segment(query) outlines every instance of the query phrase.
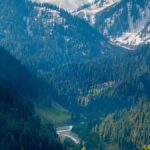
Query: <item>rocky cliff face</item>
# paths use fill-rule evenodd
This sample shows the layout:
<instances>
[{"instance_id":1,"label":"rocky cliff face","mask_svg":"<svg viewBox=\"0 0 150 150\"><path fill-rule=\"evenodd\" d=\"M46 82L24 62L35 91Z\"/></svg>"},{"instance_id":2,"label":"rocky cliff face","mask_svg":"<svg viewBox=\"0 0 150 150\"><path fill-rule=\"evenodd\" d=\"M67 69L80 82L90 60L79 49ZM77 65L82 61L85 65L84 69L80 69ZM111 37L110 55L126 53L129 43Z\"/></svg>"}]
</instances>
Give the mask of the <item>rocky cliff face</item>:
<instances>
[{"instance_id":1,"label":"rocky cliff face","mask_svg":"<svg viewBox=\"0 0 150 150\"><path fill-rule=\"evenodd\" d=\"M81 7L81 8L74 12L74 14L87 20L101 33L109 38L111 42L112 42L121 46L126 47L130 49L133 49L138 46L142 44L146 44L150 42L150 2L147 0L140 1L138 0L129 1L131 0L97 0L99 1L95 1L95 3Z\"/></svg>"}]
</instances>

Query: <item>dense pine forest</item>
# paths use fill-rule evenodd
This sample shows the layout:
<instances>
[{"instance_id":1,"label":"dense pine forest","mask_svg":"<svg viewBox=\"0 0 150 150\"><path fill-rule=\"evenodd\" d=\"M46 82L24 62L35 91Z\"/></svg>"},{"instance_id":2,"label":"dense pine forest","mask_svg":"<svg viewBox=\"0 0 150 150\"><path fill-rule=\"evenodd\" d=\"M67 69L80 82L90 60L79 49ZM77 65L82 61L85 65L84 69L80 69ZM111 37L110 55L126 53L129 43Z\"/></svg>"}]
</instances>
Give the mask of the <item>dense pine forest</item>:
<instances>
[{"instance_id":1,"label":"dense pine forest","mask_svg":"<svg viewBox=\"0 0 150 150\"><path fill-rule=\"evenodd\" d=\"M0 1L0 137L0 150L149 150L150 144L150 55L149 32L149 4L148 0L141 1L135 0L131 2L128 0L94 0L93 3L86 4L73 11L69 11L52 4L26 0ZM127 20L125 23L123 18Z\"/></svg>"},{"instance_id":2,"label":"dense pine forest","mask_svg":"<svg viewBox=\"0 0 150 150\"><path fill-rule=\"evenodd\" d=\"M93 111L97 111L101 105L103 108L103 103L109 106L109 102L111 105L111 111L113 111L113 103L116 111L117 107L128 105L135 104L141 96L145 96L149 99L149 71L150 67L149 60L150 55L149 50L149 45L140 48L136 51L130 52L130 51L119 55L115 57L113 56L108 57L104 57L99 60L89 61L83 63L69 64L59 67L54 70L46 75L48 80L54 84L58 90L60 94L64 94L71 99L74 107L73 99L80 105L82 105L88 108L88 103L92 103L89 107L93 106L91 105L94 100L93 108L94 106ZM89 101L87 104L82 103L82 101L86 97ZM98 105L95 106L96 101ZM106 105L105 109L108 107ZM115 101L116 98L117 104ZM96 106L98 107L96 110Z\"/></svg>"},{"instance_id":3,"label":"dense pine forest","mask_svg":"<svg viewBox=\"0 0 150 150\"><path fill-rule=\"evenodd\" d=\"M149 119L150 113L149 108L150 102L145 99L145 97L143 97L137 105L128 109L124 109L120 111L116 111L115 113L109 114L106 118L102 118L98 121L96 120L92 122L89 122L85 129L83 129L85 127L79 126L73 130L78 132L86 142L85 147L88 149L101 149L108 150L106 149L123 150L128 150L130 149L135 150L139 150L144 149L144 146L149 144L150 139L149 132L150 134L149 127ZM80 131L82 129L84 132Z\"/></svg>"},{"instance_id":4,"label":"dense pine forest","mask_svg":"<svg viewBox=\"0 0 150 150\"><path fill-rule=\"evenodd\" d=\"M0 149L5 150L31 150L36 149L36 150L63 149L57 136L54 130L52 125L42 125L38 117L35 116L33 102L37 100L39 101L44 98L39 91L44 92L47 90L40 87L43 86L44 88L44 83L42 83L23 66L20 63L20 62L13 58L7 51L0 47L0 71L1 69L0 76L0 126L1 124L0 131L1 138L0 143ZM41 95L37 95L38 92Z\"/></svg>"}]
</instances>

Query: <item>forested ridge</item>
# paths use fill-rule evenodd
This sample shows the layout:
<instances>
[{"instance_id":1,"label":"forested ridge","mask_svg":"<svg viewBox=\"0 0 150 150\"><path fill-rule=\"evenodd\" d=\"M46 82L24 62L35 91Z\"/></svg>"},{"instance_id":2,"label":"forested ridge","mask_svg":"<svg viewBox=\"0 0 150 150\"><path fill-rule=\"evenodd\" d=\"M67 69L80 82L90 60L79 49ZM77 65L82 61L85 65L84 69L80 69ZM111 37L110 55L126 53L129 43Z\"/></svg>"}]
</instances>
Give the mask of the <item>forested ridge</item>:
<instances>
[{"instance_id":1,"label":"forested ridge","mask_svg":"<svg viewBox=\"0 0 150 150\"><path fill-rule=\"evenodd\" d=\"M149 108L150 106L150 102L148 101L143 97L137 105L129 109L126 109L110 114L105 118L98 123L95 124L91 129L89 133L90 135L87 144L86 142L87 149L95 149L93 148L106 150L110 148L117 150L131 150L129 149L135 150L139 150L144 149L144 145L148 145L150 140L150 126L149 128L150 112ZM97 141L96 143L93 141ZM93 142L90 141L92 140Z\"/></svg>"},{"instance_id":2,"label":"forested ridge","mask_svg":"<svg viewBox=\"0 0 150 150\"><path fill-rule=\"evenodd\" d=\"M5 0L0 2L0 7L2 8L0 11L1 16L0 21L1 24L0 29L0 44L5 47L16 57L33 71L37 72L41 72L45 71L50 70L62 64L70 62L79 62L85 60L95 59L100 57L104 54L109 53L109 55L123 49L116 46L111 45L105 37L101 35L95 30L85 21L73 16L64 10L52 5L48 4L41 4L33 3L29 1L21 0L22 1L16 0L9 2L9 0Z\"/></svg>"},{"instance_id":3,"label":"forested ridge","mask_svg":"<svg viewBox=\"0 0 150 150\"><path fill-rule=\"evenodd\" d=\"M106 101L106 105L112 102L117 108L117 102L120 108L120 104L121 106L128 105L128 100L130 105L136 103L141 96L147 96L149 99L149 71L150 67L149 60L150 56L149 49L149 45L142 47L135 51L131 51L112 57L113 56L104 57L98 60L94 61L87 61L83 63L67 64L61 66L46 74L45 75L48 81L54 84L59 93L64 95L68 97L74 105L74 104L79 102L78 97L88 97L92 106L92 99L95 99L98 105L95 106L95 100L93 103L93 112L96 106L98 110L101 105L103 108L103 101ZM107 88L103 88L103 84L107 84Z\"/></svg>"},{"instance_id":4,"label":"forested ridge","mask_svg":"<svg viewBox=\"0 0 150 150\"><path fill-rule=\"evenodd\" d=\"M73 107L69 106L75 111L73 117L78 120L80 117L80 113L84 113L88 118L87 125L76 125L75 130L83 139L83 141L86 141L85 147L88 149L107 149L111 148L115 150L126 150L131 149L135 150L139 149L143 149L143 146L149 144L150 138L149 132L150 128L149 123L149 101L150 97L149 93L150 78L150 65L149 60L150 56L149 45L140 48L135 51L124 54L114 57L105 57L101 60L88 62L64 65L54 70L46 75L48 81L54 84L60 95L63 94L69 98L67 103L72 103ZM88 101L88 105L82 105L78 100L79 95L83 101ZM77 109L74 109L75 104L80 106L81 110L77 105ZM62 103L64 104L64 100Z\"/></svg>"},{"instance_id":5,"label":"forested ridge","mask_svg":"<svg viewBox=\"0 0 150 150\"><path fill-rule=\"evenodd\" d=\"M35 76L30 73L29 71L10 55L7 51L0 47L0 71L1 69L0 76L0 126L1 124L0 131L1 138L0 143L0 149L5 150L33 150L33 149L40 150L44 150L55 149L53 150L63 149L55 132L51 124L46 126L41 124L39 118L35 117L34 108L33 102L37 100L40 101L40 98L44 98L39 91L39 89L44 92L44 89L40 89L42 85Z\"/></svg>"},{"instance_id":6,"label":"forested ridge","mask_svg":"<svg viewBox=\"0 0 150 150\"><path fill-rule=\"evenodd\" d=\"M150 113L149 109L150 105L150 44L142 44L133 51L114 45L106 38L84 20L72 15L68 12L50 4L45 4L37 3L26 0L2 0L0 4L0 45L5 48L0 47L0 137L0 150L75 150L142 150L144 146L150 144ZM69 139L56 135L57 127L64 129L68 128L70 135L79 136L80 143L76 144ZM120 6L127 2L125 0ZM118 34L113 30L113 34ZM110 10L106 13L110 14Z\"/></svg>"},{"instance_id":7,"label":"forested ridge","mask_svg":"<svg viewBox=\"0 0 150 150\"><path fill-rule=\"evenodd\" d=\"M41 103L51 105L51 98L56 97L61 99L55 99L61 104L69 108L68 109L72 108L72 120L81 120L79 113L83 113L88 118L89 118L87 126L83 126L84 130L79 134L85 141L85 147L88 149L106 149L111 146L115 149L119 149L126 150L130 148L137 150L149 143L149 102L144 100L144 101L139 102L141 98L149 100L149 84L150 80L149 67L149 46L145 46L134 52L128 52L115 57L108 57L98 61L73 64L63 65L64 69L59 68L54 70L54 72L49 72L44 76L46 80L39 79L32 74L8 53L2 47L0 52L1 60L0 66L2 71L0 75L1 80L1 114L2 130L1 134L5 137L1 141L1 147L5 149L10 149L10 147L19 148L29 149L34 147L36 149L50 149L48 148L57 149L62 149L62 148L52 126L50 125L46 126L40 123L39 119L34 117L34 109L33 100L35 104L37 98L39 105L40 99L46 98L46 100ZM75 103L76 99L72 102L70 98L76 98L78 96L84 97L85 96L89 97L91 101L88 105L80 106L82 103ZM70 86L65 87L68 83L58 84L62 81L69 82ZM68 105L69 102L76 104L76 108ZM80 87L80 93L72 93ZM55 90L52 88L50 89L49 84L55 85ZM67 98L65 101L59 97ZM74 89L70 93L70 87ZM45 81L50 82L47 85ZM58 97L56 91L58 91L59 95ZM91 114L87 114L90 110ZM62 74L59 74L60 69ZM11 134L6 135L6 132ZM6 143L9 143L6 148ZM122 61L123 56L125 60ZM61 89L63 87L67 90ZM117 111L116 114L112 112ZM126 110L123 108L129 108ZM110 73L106 75L109 71ZM76 109L76 114L74 113Z\"/></svg>"}]
</instances>

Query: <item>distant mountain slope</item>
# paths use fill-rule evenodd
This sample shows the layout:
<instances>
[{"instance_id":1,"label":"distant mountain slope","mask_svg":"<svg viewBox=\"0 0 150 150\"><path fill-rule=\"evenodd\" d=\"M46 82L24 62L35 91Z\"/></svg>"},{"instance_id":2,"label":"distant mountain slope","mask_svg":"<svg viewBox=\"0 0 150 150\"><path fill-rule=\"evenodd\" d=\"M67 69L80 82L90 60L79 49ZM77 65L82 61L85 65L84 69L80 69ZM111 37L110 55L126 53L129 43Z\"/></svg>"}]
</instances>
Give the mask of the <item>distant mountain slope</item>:
<instances>
[{"instance_id":1,"label":"distant mountain slope","mask_svg":"<svg viewBox=\"0 0 150 150\"><path fill-rule=\"evenodd\" d=\"M74 14L80 17L85 19L86 20L90 22L90 24L94 25L96 22L97 21L95 17L98 13L100 13L104 11L110 7L110 8L119 2L121 1L119 0L103 0L105 1L100 0L96 0L91 3L88 3L80 7L76 10L73 11L73 15Z\"/></svg>"},{"instance_id":2,"label":"distant mountain slope","mask_svg":"<svg viewBox=\"0 0 150 150\"><path fill-rule=\"evenodd\" d=\"M70 101L68 103L74 108L76 105L81 106L84 108L88 108L89 111L94 112L101 112L99 113L113 111L121 108L130 106L138 101L141 96L146 96L150 99L149 91L149 87L148 85L150 81L149 76L150 78L150 65L149 61L150 55L150 46L146 46L142 47L135 51L128 52L124 54L113 57L106 57L102 59L94 61L89 61L82 63L67 64L57 68L50 72L46 76L47 80L51 83L52 82L58 91L59 95L67 95ZM63 101L64 104L68 101Z\"/></svg>"},{"instance_id":3,"label":"distant mountain slope","mask_svg":"<svg viewBox=\"0 0 150 150\"><path fill-rule=\"evenodd\" d=\"M54 150L63 149L58 139L52 126L51 125L47 126L41 125L39 120L35 115L33 105L33 99L40 97L39 88L38 89L39 84L36 78L28 72L26 68L25 68L7 52L2 48L0 48L0 105L0 125L1 123L0 132L0 136L2 137L0 140L0 149L5 150L16 150L23 149L34 150L32 149L41 150L47 150L51 149Z\"/></svg>"},{"instance_id":4,"label":"distant mountain slope","mask_svg":"<svg viewBox=\"0 0 150 150\"><path fill-rule=\"evenodd\" d=\"M44 3L44 2L52 4L64 9L68 11L70 11L78 8L78 7L83 5L84 4L89 2L89 3L93 0L72 0L74 1L66 0L32 0L34 1L42 3Z\"/></svg>"},{"instance_id":5,"label":"distant mountain slope","mask_svg":"<svg viewBox=\"0 0 150 150\"><path fill-rule=\"evenodd\" d=\"M109 38L113 43L132 49L142 44L146 44L150 42L150 32L149 28L150 24L150 4L149 0L142 0L144 1L137 0L129 1L131 0L127 0L113 1L105 0L103 1L99 0L94 3L88 6L89 7L84 7L80 9L74 14L78 14L77 15L85 18L84 14L88 14L87 15L86 19L90 21L98 30L101 33Z\"/></svg>"},{"instance_id":6,"label":"distant mountain slope","mask_svg":"<svg viewBox=\"0 0 150 150\"><path fill-rule=\"evenodd\" d=\"M107 39L102 36L87 23L82 20L72 16L68 13L63 10L51 5L47 4L38 4L30 2L23 0L20 1L16 0L9 2L8 0L0 1L0 24L1 22L0 31L0 44L4 46L9 50L19 59L26 64L36 71L42 72L45 70L49 70L56 66L70 62L77 62L90 59L95 59L100 57L104 55L111 54L121 48L119 48L114 46L109 43Z\"/></svg>"}]
</instances>

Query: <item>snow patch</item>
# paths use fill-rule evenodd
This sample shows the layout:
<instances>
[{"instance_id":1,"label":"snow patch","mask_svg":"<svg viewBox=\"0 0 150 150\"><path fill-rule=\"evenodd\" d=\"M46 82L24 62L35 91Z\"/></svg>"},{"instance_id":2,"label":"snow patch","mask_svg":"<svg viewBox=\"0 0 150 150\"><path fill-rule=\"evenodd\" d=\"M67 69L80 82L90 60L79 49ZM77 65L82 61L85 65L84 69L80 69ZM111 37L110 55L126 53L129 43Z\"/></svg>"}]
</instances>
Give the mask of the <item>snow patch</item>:
<instances>
[{"instance_id":1,"label":"snow patch","mask_svg":"<svg viewBox=\"0 0 150 150\"><path fill-rule=\"evenodd\" d=\"M94 1L92 0L32 0L32 1L40 3L49 3L55 5L68 11L70 11L74 10L87 3L91 3Z\"/></svg>"},{"instance_id":2,"label":"snow patch","mask_svg":"<svg viewBox=\"0 0 150 150\"><path fill-rule=\"evenodd\" d=\"M73 12L74 15L78 16L82 15L85 20L90 21L90 22L93 26L95 23L95 15L100 12L113 5L120 2L122 0L110 0L102 1L101 0L93 2L90 6L84 9L82 9L78 11Z\"/></svg>"},{"instance_id":3,"label":"snow patch","mask_svg":"<svg viewBox=\"0 0 150 150\"><path fill-rule=\"evenodd\" d=\"M37 6L34 8L37 13L37 15L35 19L35 20L42 19L42 22L44 26L51 25L49 26L54 26L56 24L61 24L65 22L65 19L61 17L60 16L60 12L56 10L51 9L46 7L38 6ZM47 18L41 16L44 14L48 15L47 16Z\"/></svg>"},{"instance_id":4,"label":"snow patch","mask_svg":"<svg viewBox=\"0 0 150 150\"><path fill-rule=\"evenodd\" d=\"M115 44L121 45L128 48L134 47L133 48L141 44L145 44L144 43L148 44L150 41L150 22L149 24L150 18L150 8L147 6L144 10L137 6L139 11L140 16L138 20L137 19L135 23L133 20L133 17L132 19L130 8L131 10L131 5L132 4L128 3L128 17L129 27L128 31L124 32L122 35L114 39L110 38L112 42L117 43Z\"/></svg>"}]
</instances>

